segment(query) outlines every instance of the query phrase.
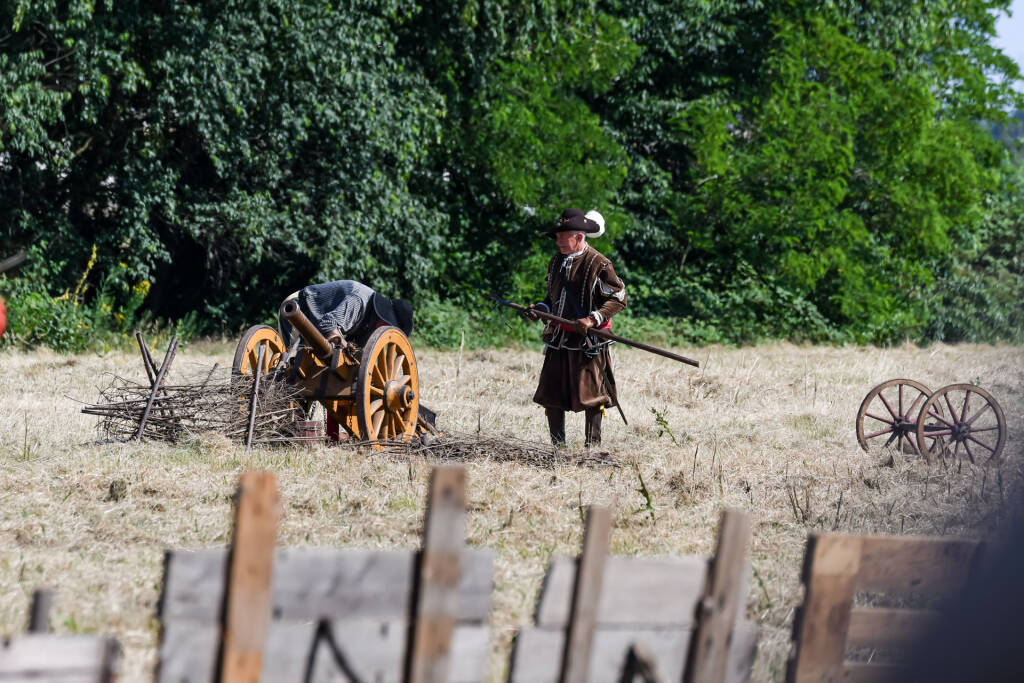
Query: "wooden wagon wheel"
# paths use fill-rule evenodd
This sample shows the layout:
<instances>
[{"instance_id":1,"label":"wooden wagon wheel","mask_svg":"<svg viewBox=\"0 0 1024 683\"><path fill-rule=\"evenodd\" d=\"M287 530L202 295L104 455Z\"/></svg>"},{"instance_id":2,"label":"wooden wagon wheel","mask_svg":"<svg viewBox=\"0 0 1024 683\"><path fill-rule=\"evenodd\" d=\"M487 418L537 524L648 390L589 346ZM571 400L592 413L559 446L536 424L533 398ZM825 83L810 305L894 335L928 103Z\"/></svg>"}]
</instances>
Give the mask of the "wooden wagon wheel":
<instances>
[{"instance_id":1,"label":"wooden wagon wheel","mask_svg":"<svg viewBox=\"0 0 1024 683\"><path fill-rule=\"evenodd\" d=\"M252 374L258 359L260 345L266 345L264 365L263 372L267 373L277 367L286 349L285 344L275 328L265 325L257 325L249 328L241 337L235 351L232 367L233 376Z\"/></svg>"},{"instance_id":2,"label":"wooden wagon wheel","mask_svg":"<svg viewBox=\"0 0 1024 683\"><path fill-rule=\"evenodd\" d=\"M374 442L387 441L407 441L415 434L419 406L418 377L415 357L409 339L396 327L383 327L375 330L363 348L356 385L356 412L361 439Z\"/></svg>"},{"instance_id":3,"label":"wooden wagon wheel","mask_svg":"<svg viewBox=\"0 0 1024 683\"><path fill-rule=\"evenodd\" d=\"M919 412L924 402L931 396L931 391L924 385L911 379L893 379L882 383L872 389L863 400L857 413L856 424L857 439L863 450L867 451L873 446L884 448L895 445L899 453L921 454L916 434Z\"/></svg>"},{"instance_id":4,"label":"wooden wagon wheel","mask_svg":"<svg viewBox=\"0 0 1024 683\"><path fill-rule=\"evenodd\" d=\"M973 463L986 464L999 461L1006 439L1006 425L1003 411L992 395L979 387L969 384L954 384L939 389L927 400L922 408L916 430L918 443L922 445L924 454L930 464L938 456L966 457Z\"/></svg>"}]
</instances>

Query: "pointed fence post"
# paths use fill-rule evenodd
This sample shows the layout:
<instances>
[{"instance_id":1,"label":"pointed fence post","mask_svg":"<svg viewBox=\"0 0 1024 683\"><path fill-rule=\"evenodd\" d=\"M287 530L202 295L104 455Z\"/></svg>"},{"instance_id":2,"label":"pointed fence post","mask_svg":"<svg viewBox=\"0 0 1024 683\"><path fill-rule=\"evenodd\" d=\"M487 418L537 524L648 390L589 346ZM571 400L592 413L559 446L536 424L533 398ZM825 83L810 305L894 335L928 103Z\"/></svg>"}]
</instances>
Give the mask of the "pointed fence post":
<instances>
[{"instance_id":1,"label":"pointed fence post","mask_svg":"<svg viewBox=\"0 0 1024 683\"><path fill-rule=\"evenodd\" d=\"M28 631L32 633L45 633L50 631L50 614L53 596L53 590L45 588L35 590L33 593L30 608Z\"/></svg>"},{"instance_id":2,"label":"pointed fence post","mask_svg":"<svg viewBox=\"0 0 1024 683\"><path fill-rule=\"evenodd\" d=\"M582 551L578 561L566 636L562 670L560 679L561 683L584 683L589 680L589 667L607 555L610 544L611 518L610 510L605 507L589 506L587 510Z\"/></svg>"},{"instance_id":3,"label":"pointed fence post","mask_svg":"<svg viewBox=\"0 0 1024 683\"><path fill-rule=\"evenodd\" d=\"M747 548L751 535L750 517L747 513L739 509L727 508L721 514L715 553L710 563L708 578L703 598L698 607L698 620L693 639L692 649L684 679L685 683L724 683L728 669L730 645L733 641L742 590Z\"/></svg>"},{"instance_id":4,"label":"pointed fence post","mask_svg":"<svg viewBox=\"0 0 1024 683\"><path fill-rule=\"evenodd\" d=\"M428 502L424 523L423 547L420 556L413 618L407 680L411 683L441 683L448 680L450 650L458 609L458 586L461 575L461 558L464 546L466 495L466 473L463 467L439 467L432 472Z\"/></svg>"},{"instance_id":5,"label":"pointed fence post","mask_svg":"<svg viewBox=\"0 0 1024 683\"><path fill-rule=\"evenodd\" d=\"M268 472L248 472L242 476L239 493L232 544L229 555L219 670L221 683L258 683L262 667L262 653L271 615L271 583L274 546L280 514L280 503L276 480L273 474Z\"/></svg>"}]
</instances>

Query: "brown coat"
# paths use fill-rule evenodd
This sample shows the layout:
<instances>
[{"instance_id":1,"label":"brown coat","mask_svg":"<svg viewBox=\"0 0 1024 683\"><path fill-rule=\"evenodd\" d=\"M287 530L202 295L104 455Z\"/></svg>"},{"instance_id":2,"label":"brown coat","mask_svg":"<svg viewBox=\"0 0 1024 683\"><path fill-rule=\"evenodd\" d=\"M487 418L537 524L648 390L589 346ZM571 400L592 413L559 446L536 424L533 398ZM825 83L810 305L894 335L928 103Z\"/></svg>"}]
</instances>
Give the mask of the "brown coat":
<instances>
[{"instance_id":1,"label":"brown coat","mask_svg":"<svg viewBox=\"0 0 1024 683\"><path fill-rule=\"evenodd\" d=\"M583 351L589 341L581 335L549 323L544 329L545 359L533 401L543 406L578 412L590 407L614 407L616 392L607 342L601 342L600 352L595 356L588 356ZM612 316L626 307L625 286L616 275L609 260L591 247L587 246L581 253L572 257L567 270L563 266L568 257L558 253L549 262L546 298L543 302L554 315L573 320L595 313L601 318L601 327L607 327Z\"/></svg>"}]
</instances>

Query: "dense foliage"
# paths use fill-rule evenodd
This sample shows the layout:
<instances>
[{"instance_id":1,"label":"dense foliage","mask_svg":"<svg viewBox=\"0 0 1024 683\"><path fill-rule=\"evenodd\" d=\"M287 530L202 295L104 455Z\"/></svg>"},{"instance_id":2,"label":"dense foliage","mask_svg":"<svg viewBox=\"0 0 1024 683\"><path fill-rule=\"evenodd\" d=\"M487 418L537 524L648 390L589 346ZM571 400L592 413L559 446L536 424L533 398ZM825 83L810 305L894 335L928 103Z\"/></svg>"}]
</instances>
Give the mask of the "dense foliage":
<instances>
[{"instance_id":1,"label":"dense foliage","mask_svg":"<svg viewBox=\"0 0 1024 683\"><path fill-rule=\"evenodd\" d=\"M538 296L552 244L537 233L567 205L603 211L609 232L595 244L614 259L630 290L632 327L694 341L745 341L768 337L886 342L902 339L1021 339L1024 278L1020 261L1024 196L1019 160L988 129L1009 136L1005 112L1020 104L1018 67L991 45L996 17L1008 0L875 1L619 0L439 0L330 3L292 0L120 2L109 0L19 1L0 4L0 254L31 248L30 265L0 281L11 304L12 341L79 349L100 331L120 333L143 320L181 321L189 331L228 332L269 318L283 296L310 281L350 277L416 301L420 336L431 344L454 344L468 328L474 344L535 333L521 325L498 327L477 292L493 288L523 299Z\"/></svg>"}]
</instances>

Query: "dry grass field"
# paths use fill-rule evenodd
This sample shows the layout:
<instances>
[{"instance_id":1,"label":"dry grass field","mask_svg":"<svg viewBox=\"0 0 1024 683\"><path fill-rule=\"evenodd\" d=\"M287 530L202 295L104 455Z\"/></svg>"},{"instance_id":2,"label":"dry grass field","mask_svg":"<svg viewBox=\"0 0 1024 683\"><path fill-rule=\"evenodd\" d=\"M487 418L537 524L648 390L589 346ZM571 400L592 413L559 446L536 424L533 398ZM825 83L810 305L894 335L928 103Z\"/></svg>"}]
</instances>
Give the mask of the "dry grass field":
<instances>
[{"instance_id":1,"label":"dry grass field","mask_svg":"<svg viewBox=\"0 0 1024 683\"><path fill-rule=\"evenodd\" d=\"M937 345L886 349L805 347L782 344L744 348L675 349L702 362L699 370L619 346L613 353L628 427L612 412L604 425L607 463L571 464L571 458L526 463L483 455L469 460L468 543L496 551L492 678L501 681L514 629L530 620L545 566L554 555L576 553L581 539L581 504L614 505L613 553L632 555L710 553L719 511L725 505L744 507L754 516L753 570L746 612L764 628L754 675L758 681L782 680L793 610L802 596L798 578L805 539L811 530L936 534L993 534L1017 490L1024 454L1019 432L1024 416L1024 348ZM227 440L201 435L182 444L95 444L97 418L80 414L78 401L95 402L108 371L140 380L145 376L136 353L68 356L6 351L0 357L0 634L23 630L32 588L55 587L53 619L57 631L112 632L126 646L125 681L147 680L154 663L158 624L155 619L164 548L223 546L229 533L231 497L243 470L263 467L278 473L284 511L279 543L294 546L414 547L417 543L431 458L344 448L259 448L249 454ZM893 377L915 378L934 389L956 381L975 382L993 393L1005 411L1010 435L1002 468L979 468L966 463L928 466L917 457L860 451L853 430L859 402L873 385ZM451 432L547 441L544 415L530 400L542 357L530 350L418 351L422 400L439 414L438 425ZM184 374L231 361L232 344L196 343L179 352L174 370ZM582 416L569 420L570 449L582 447Z\"/></svg>"}]
</instances>

